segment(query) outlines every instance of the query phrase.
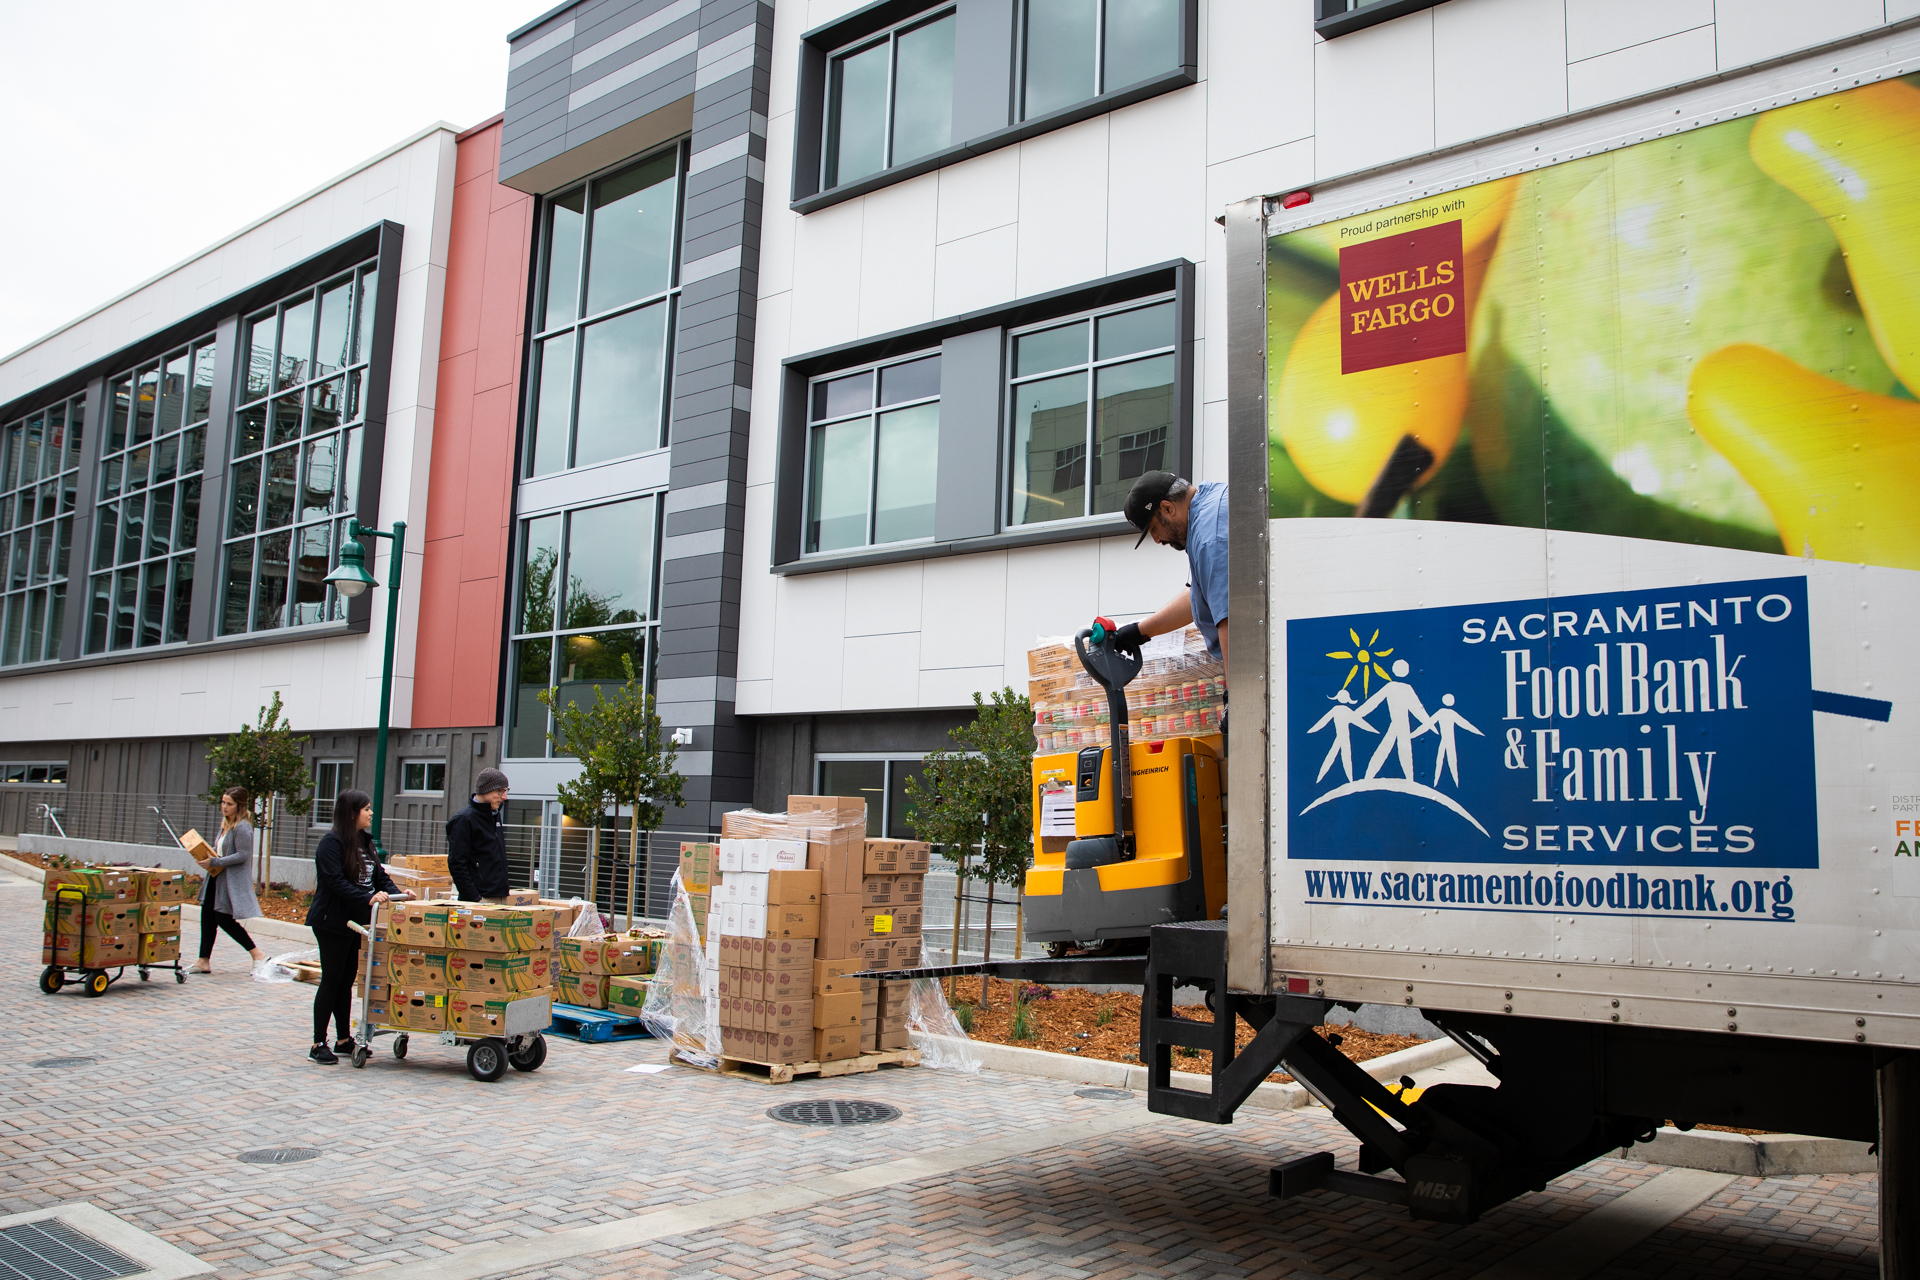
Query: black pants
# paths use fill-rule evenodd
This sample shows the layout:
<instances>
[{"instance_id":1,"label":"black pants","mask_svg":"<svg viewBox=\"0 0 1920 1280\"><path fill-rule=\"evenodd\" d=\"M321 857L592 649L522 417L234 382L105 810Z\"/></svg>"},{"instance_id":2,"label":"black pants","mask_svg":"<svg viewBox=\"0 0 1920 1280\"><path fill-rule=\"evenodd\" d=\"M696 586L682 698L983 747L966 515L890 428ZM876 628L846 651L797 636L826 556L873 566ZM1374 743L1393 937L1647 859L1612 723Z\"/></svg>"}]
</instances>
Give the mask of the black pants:
<instances>
[{"instance_id":1,"label":"black pants","mask_svg":"<svg viewBox=\"0 0 1920 1280\"><path fill-rule=\"evenodd\" d=\"M337 1027L337 1040L351 1039L350 1024L353 984L358 974L361 940L358 934L351 932L339 933L315 929L315 936L319 946L322 974L314 1004L314 1043L326 1042L329 1018Z\"/></svg>"},{"instance_id":2,"label":"black pants","mask_svg":"<svg viewBox=\"0 0 1920 1280\"><path fill-rule=\"evenodd\" d=\"M200 959L205 961L210 959L215 943L218 930L224 929L230 937L250 953L256 949L253 939L231 914L215 910L209 905L203 903L201 913L201 924Z\"/></svg>"}]
</instances>

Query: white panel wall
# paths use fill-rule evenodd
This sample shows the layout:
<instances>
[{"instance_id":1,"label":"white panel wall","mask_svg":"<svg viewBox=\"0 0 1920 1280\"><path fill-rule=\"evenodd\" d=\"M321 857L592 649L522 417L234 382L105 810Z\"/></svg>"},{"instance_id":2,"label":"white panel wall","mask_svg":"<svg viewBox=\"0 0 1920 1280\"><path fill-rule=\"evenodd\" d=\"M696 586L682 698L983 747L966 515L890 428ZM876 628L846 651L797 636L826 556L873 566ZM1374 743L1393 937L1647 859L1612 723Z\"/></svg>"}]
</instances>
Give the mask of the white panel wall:
<instances>
[{"instance_id":1,"label":"white panel wall","mask_svg":"<svg viewBox=\"0 0 1920 1280\"><path fill-rule=\"evenodd\" d=\"M406 725L414 663L435 656L415 654L418 593L455 154L455 130L438 125L0 362L0 400L18 396L287 268L384 218L404 226L379 519L383 528L405 518L411 530L398 631L393 706L396 724ZM386 591L377 591L368 635L140 659L108 665L0 676L0 740L229 733L279 691L292 723L303 732L345 731L377 722L386 603ZM371 568L384 584L390 571L388 544L382 541ZM214 568L199 566L200 590L214 590ZM69 609L79 608L84 577L70 585Z\"/></svg>"},{"instance_id":2,"label":"white panel wall","mask_svg":"<svg viewBox=\"0 0 1920 1280\"><path fill-rule=\"evenodd\" d=\"M802 218L785 207L799 33L856 8L857 0L777 0L769 144L738 694L744 715L969 705L973 693L1025 682L1025 652L1036 635L1071 633L1097 612L1125 620L1154 610L1185 584L1185 557L1123 538L782 578L768 573L780 361L804 352L1181 257L1198 263L1194 478L1225 479L1225 294L1216 217L1234 200L1286 192L1718 74L1920 15L1920 0L1456 0L1328 42L1312 35L1312 0L1201 0L1201 84L986 154Z\"/></svg>"}]
</instances>

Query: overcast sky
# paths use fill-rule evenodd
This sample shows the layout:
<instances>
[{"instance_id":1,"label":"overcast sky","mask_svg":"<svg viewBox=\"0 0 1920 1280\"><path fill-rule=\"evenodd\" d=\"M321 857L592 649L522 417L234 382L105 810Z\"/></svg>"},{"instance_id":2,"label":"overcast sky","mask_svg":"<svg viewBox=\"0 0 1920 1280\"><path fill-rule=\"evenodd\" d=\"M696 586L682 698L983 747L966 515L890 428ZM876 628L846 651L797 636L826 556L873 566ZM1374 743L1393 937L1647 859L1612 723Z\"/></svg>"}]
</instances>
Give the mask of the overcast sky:
<instances>
[{"instance_id":1,"label":"overcast sky","mask_svg":"<svg viewBox=\"0 0 1920 1280\"><path fill-rule=\"evenodd\" d=\"M503 105L507 57L506 33L552 7L552 0L64 0L52 4L0 0L0 114L7 179L0 191L0 354L10 353L437 120L464 128L496 114Z\"/></svg>"}]
</instances>

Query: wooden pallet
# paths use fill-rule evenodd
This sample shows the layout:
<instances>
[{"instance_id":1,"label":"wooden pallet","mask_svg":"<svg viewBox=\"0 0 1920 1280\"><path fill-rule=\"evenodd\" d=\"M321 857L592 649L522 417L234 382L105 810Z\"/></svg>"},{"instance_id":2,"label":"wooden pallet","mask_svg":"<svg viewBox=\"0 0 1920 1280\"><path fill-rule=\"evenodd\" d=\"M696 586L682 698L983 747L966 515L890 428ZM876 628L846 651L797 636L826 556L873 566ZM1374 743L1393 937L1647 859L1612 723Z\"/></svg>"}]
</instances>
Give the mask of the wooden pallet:
<instances>
[{"instance_id":1,"label":"wooden pallet","mask_svg":"<svg viewBox=\"0 0 1920 1280\"><path fill-rule=\"evenodd\" d=\"M772 1084L790 1083L798 1076L813 1076L821 1079L876 1071L883 1067L911 1067L920 1065L920 1051L911 1049L862 1054L856 1057L823 1063L767 1064L725 1057L721 1057L718 1073L725 1076Z\"/></svg>"},{"instance_id":2,"label":"wooden pallet","mask_svg":"<svg viewBox=\"0 0 1920 1280\"><path fill-rule=\"evenodd\" d=\"M637 1016L558 1003L552 1005L552 1023L547 1032L586 1043L602 1043L650 1036L651 1032Z\"/></svg>"}]
</instances>

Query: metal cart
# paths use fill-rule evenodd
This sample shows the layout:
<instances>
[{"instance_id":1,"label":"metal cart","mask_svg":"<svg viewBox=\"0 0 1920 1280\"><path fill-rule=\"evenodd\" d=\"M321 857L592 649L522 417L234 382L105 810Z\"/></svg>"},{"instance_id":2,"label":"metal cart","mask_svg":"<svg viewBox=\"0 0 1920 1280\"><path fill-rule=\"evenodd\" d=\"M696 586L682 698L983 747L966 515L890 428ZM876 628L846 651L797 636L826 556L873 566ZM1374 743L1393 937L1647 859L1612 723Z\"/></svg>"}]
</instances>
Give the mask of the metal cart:
<instances>
[{"instance_id":1,"label":"metal cart","mask_svg":"<svg viewBox=\"0 0 1920 1280\"><path fill-rule=\"evenodd\" d=\"M149 981L153 970L172 970L177 984L186 983L186 972L177 955L171 963L133 960L98 968L90 968L58 962L48 965L40 975L39 986L44 993L55 994L67 986L80 986L87 997L100 997L115 982L123 978L126 967L136 968L142 982ZM76 946L83 953L86 939L85 892L76 886L61 886L55 889L55 902L77 902L81 904L81 929Z\"/></svg>"},{"instance_id":2,"label":"metal cart","mask_svg":"<svg viewBox=\"0 0 1920 1280\"><path fill-rule=\"evenodd\" d=\"M369 927L349 922L352 928L369 940L364 952L360 1009L351 1061L354 1068L363 1068L371 1055L374 1038L393 1035L392 1052L396 1060L406 1059L412 1034L432 1036L437 1044L467 1047L466 1069L477 1081L493 1082L503 1078L509 1065L522 1072L536 1072L546 1059L547 1047L544 1033L552 1022L550 999L527 999L510 1002L503 1036L477 1037L461 1035L450 1029L437 1032L417 1032L400 1026L374 1026L371 1018L373 942L378 936L381 904L374 903Z\"/></svg>"}]
</instances>

